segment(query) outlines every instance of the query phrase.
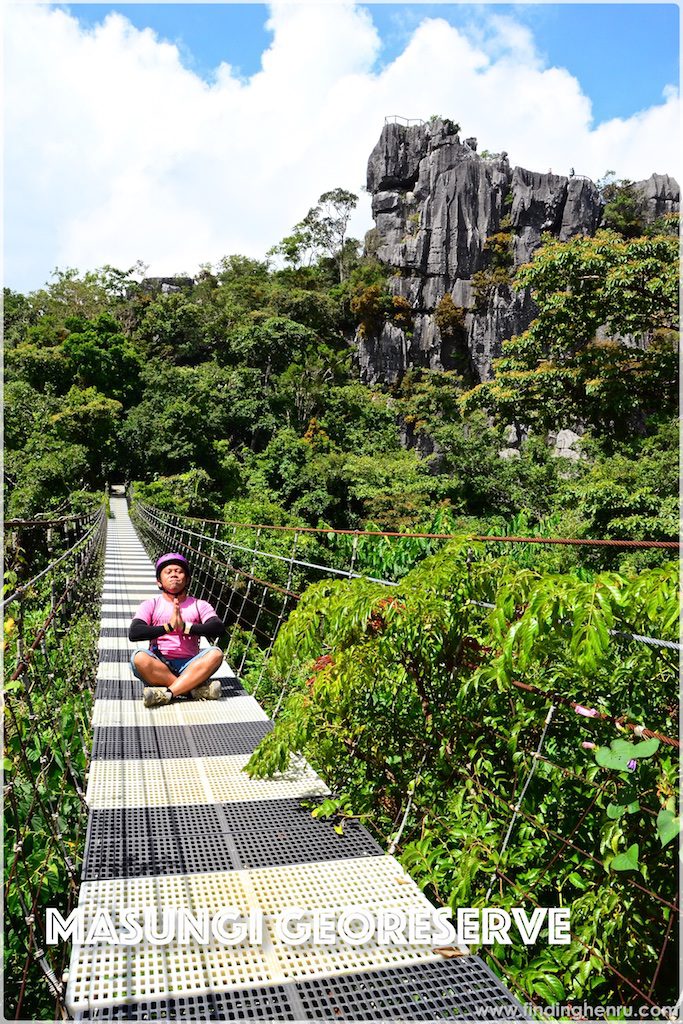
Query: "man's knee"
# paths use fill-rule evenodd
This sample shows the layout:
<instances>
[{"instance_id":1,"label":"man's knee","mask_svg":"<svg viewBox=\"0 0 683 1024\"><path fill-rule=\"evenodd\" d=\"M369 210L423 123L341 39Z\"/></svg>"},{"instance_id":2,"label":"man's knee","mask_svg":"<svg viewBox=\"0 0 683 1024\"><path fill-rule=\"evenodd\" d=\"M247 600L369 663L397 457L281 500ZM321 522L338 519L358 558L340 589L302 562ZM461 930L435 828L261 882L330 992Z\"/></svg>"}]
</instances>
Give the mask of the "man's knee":
<instances>
[{"instance_id":1,"label":"man's knee","mask_svg":"<svg viewBox=\"0 0 683 1024\"><path fill-rule=\"evenodd\" d=\"M152 662L156 661L157 659L146 651L138 650L132 653L130 661L131 672L139 678L143 678L140 675L141 670L144 671L150 667Z\"/></svg>"}]
</instances>

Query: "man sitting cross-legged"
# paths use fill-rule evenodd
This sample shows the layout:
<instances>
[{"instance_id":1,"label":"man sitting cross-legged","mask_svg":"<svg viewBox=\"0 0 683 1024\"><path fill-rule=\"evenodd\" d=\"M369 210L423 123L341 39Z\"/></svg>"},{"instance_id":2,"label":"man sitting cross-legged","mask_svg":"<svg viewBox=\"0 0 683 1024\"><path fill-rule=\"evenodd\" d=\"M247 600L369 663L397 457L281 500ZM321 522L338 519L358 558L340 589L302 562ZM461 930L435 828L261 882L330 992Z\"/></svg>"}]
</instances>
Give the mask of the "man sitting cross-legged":
<instances>
[{"instance_id":1,"label":"man sitting cross-legged","mask_svg":"<svg viewBox=\"0 0 683 1024\"><path fill-rule=\"evenodd\" d=\"M129 631L129 641L150 640L150 651L135 651L131 659L131 667L135 676L147 684L143 691L143 700L146 707L169 704L174 697L188 694L194 699L218 699L221 693L220 682L209 678L219 669L223 659L223 652L215 646L199 652L199 637L215 638L225 633L225 625L208 602L189 596L187 590L190 577L189 565L184 556L178 553L168 553L160 557L156 564L156 575L161 594L156 598L143 601L135 613Z\"/></svg>"}]
</instances>

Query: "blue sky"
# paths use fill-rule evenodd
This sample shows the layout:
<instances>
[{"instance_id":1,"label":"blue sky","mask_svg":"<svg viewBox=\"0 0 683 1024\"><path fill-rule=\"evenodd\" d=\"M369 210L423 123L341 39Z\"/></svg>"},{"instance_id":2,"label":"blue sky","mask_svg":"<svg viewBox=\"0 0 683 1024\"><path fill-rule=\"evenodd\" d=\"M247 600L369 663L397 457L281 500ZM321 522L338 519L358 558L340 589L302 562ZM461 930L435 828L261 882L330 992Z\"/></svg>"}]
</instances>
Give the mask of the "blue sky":
<instances>
[{"instance_id":1,"label":"blue sky","mask_svg":"<svg viewBox=\"0 0 683 1024\"><path fill-rule=\"evenodd\" d=\"M364 7L352 2L243 4L49 4L24 1L5 5L5 281L24 291L42 286L55 267L85 270L109 264L126 269L141 261L152 275L190 273L233 252L261 259L303 218L322 193L341 186L360 197L350 230L360 240L373 225L370 200L364 189L368 159L389 114L426 119L437 113L460 123L463 137L477 137L481 151L507 152L512 166L567 174L571 168L597 181L610 168L621 178L642 180L654 173L680 176L680 100L678 94L678 7L660 4L380 4Z\"/></svg>"},{"instance_id":2,"label":"blue sky","mask_svg":"<svg viewBox=\"0 0 683 1024\"><path fill-rule=\"evenodd\" d=\"M679 83L679 8L673 4L536 4L530 5L376 4L366 5L383 41L378 66L391 62L404 47L412 31L424 17L442 17L456 27L476 26L484 12L506 14L531 28L539 50L549 65L564 67L574 75L592 101L594 120L601 121L616 117L626 117L661 100L663 87ZM102 21L109 11L119 11L138 28L151 27L164 38L178 45L185 65L209 81L216 66L223 60L247 77L259 70L262 52L269 46L272 36L266 28L268 9L262 4L157 4L78 4L66 5L82 24L91 26Z\"/></svg>"}]
</instances>

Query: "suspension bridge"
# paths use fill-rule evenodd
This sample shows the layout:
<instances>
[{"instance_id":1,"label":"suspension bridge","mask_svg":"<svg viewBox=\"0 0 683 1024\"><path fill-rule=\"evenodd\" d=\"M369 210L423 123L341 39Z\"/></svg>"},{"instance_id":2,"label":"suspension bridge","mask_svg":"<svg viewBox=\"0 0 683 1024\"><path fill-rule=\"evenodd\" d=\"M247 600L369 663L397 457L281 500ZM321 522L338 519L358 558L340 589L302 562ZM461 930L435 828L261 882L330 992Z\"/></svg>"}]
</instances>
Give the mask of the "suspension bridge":
<instances>
[{"instance_id":1,"label":"suspension bridge","mask_svg":"<svg viewBox=\"0 0 683 1024\"><path fill-rule=\"evenodd\" d=\"M292 756L288 768L268 778L250 778L243 770L253 751L274 725L256 699L279 629L298 600L297 582L319 578L367 578L391 590L396 582L359 570L359 535L350 530L343 557L323 562L318 550L302 543L306 529L293 530L279 552L258 547L263 527L254 524L252 541L245 541L239 525L186 519L137 503L132 523L125 495L114 488L109 521L102 510L69 525L78 538L39 575L52 581L48 616L28 645L24 620L17 626L16 668L10 680L8 707L12 727L8 751L19 770L4 786L13 843L6 884L11 929L25 938L27 953L15 1017L30 994L31 968L37 967L53 996L56 1013L81 1019L345 1020L528 1019L525 994L508 974L506 987L483 959L462 946L440 951L430 942L386 943L374 935L361 942L286 941L276 923L280 912L296 907L306 919L323 910L375 919L381 911L394 911L406 919L435 909L393 854L401 836L396 834L388 850L355 819L345 820L342 828L310 811L331 793L326 783L301 756ZM163 550L184 550L193 566L192 592L209 600L232 628L220 678L222 700L145 709L140 699L142 684L131 675L128 625L139 603L157 592L152 560ZM68 713L58 720L52 749L39 749L36 740L58 712L36 684L58 667L61 616L87 606L97 588L97 566L104 561L97 662L80 665L78 679L65 664L60 667L69 683ZM106 940L74 941L67 964L66 949L46 945L45 906L79 911L85 934L102 913L116 922L123 907L154 915L161 937L126 945ZM164 940L161 908L185 911L195 920L213 920L228 908L241 921L262 920L260 933L243 942ZM609 724L617 718L556 695L522 789L511 802L506 843L523 809L523 799L538 762L552 763L543 745L554 708ZM632 880L661 911L662 948L652 983L624 977L624 984L651 1006L672 933L678 904ZM80 872L74 860L79 843L66 837L64 803L74 793L70 818L86 830ZM255 647L264 652L257 681L248 694L239 679ZM619 715L619 728L677 746L672 737ZM680 648L678 642L629 632L626 640L671 653ZM4 606L21 608L37 576L7 598ZM576 847L578 825L560 839L559 852ZM48 903L49 863L60 863ZM31 831L42 836L42 853L30 841ZM59 565L69 570L59 593ZM271 561L270 579L264 578L264 559ZM96 676L93 704L88 674ZM276 718L288 680L271 715ZM23 528L45 531L39 520Z\"/></svg>"}]
</instances>

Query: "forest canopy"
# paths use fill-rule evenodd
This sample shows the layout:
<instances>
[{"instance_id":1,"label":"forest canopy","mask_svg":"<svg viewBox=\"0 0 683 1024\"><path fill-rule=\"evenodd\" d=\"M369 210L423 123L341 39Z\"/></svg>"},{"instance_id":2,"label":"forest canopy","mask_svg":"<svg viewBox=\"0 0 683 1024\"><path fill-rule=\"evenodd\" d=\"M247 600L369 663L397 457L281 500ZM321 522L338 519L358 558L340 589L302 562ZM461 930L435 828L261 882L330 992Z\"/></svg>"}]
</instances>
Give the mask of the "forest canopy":
<instances>
[{"instance_id":1,"label":"forest canopy","mask_svg":"<svg viewBox=\"0 0 683 1024\"><path fill-rule=\"evenodd\" d=\"M108 481L137 480L142 495L178 512L259 517L259 510L291 523L345 527L414 528L446 514L453 528L484 529L522 515L531 528L550 522L559 534L668 538L676 537L677 245L670 223L634 236L635 213L626 224L618 195L607 230L561 243L549 237L512 283L530 288L539 314L526 332L506 342L493 379L474 385L467 372L412 368L395 385L363 385L355 361L355 331L376 330L387 321L406 327L410 314L388 291L388 270L345 234L355 196L336 189L326 195L264 261L233 254L202 268L196 279L145 280L144 268L55 271L50 284L26 296L5 288L6 390L6 510L11 517L67 510ZM558 458L548 438L565 426L581 434L571 458ZM460 313L444 297L435 318L442 333ZM523 440L510 450L511 435Z\"/></svg>"}]
</instances>

